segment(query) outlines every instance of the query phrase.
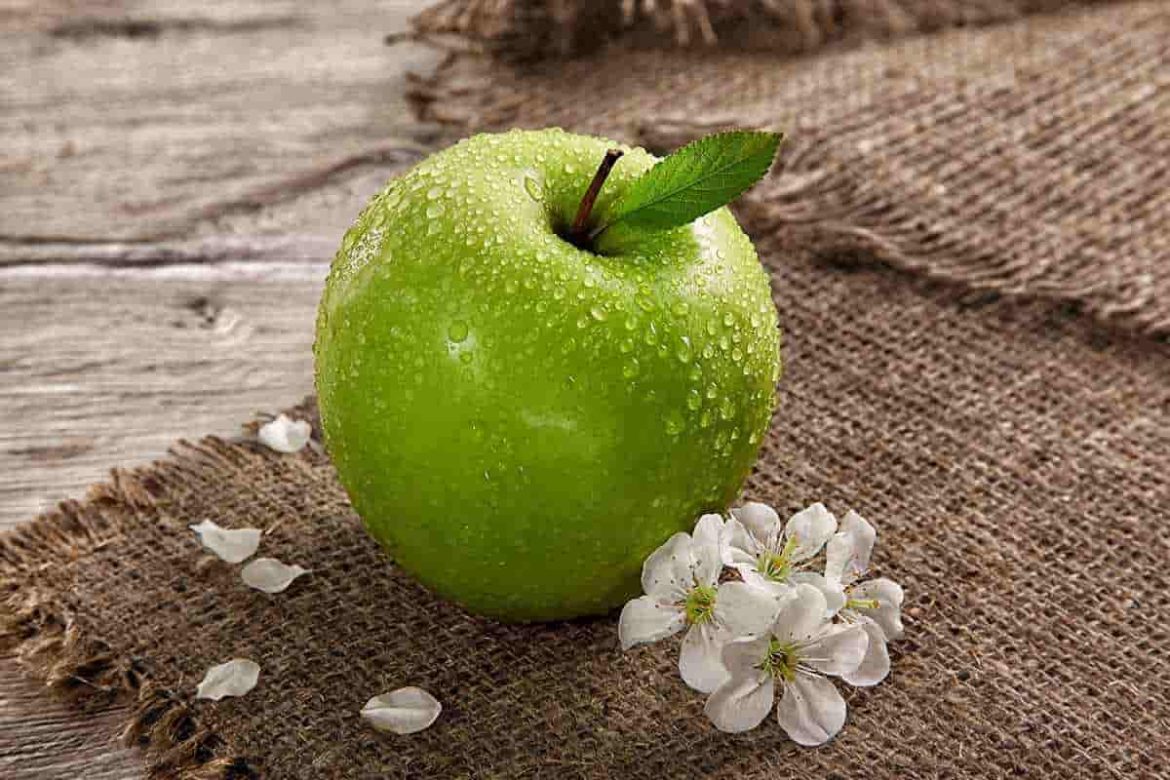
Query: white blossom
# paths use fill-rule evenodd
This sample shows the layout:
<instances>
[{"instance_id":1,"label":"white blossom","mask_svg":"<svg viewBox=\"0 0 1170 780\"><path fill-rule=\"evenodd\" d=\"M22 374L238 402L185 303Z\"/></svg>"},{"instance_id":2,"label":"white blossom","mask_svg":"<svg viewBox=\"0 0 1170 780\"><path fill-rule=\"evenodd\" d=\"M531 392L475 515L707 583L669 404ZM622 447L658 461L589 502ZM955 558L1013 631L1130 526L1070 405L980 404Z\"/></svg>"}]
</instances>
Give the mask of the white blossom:
<instances>
[{"instance_id":1,"label":"white blossom","mask_svg":"<svg viewBox=\"0 0 1170 780\"><path fill-rule=\"evenodd\" d=\"M258 431L258 440L266 446L278 452L285 453L294 453L299 451L308 443L311 433L311 426L308 422L301 420L293 420L281 413L273 420L261 426Z\"/></svg>"},{"instance_id":2,"label":"white blossom","mask_svg":"<svg viewBox=\"0 0 1170 780\"><path fill-rule=\"evenodd\" d=\"M804 568L822 549L837 529L837 520L819 501L795 514L783 525L774 509L762 503L749 502L733 510L722 532L720 541L722 562L739 572L744 582L782 595L798 584L809 584L821 590L826 598L830 614L841 607L840 590L831 588L822 575Z\"/></svg>"},{"instance_id":3,"label":"white blossom","mask_svg":"<svg viewBox=\"0 0 1170 780\"><path fill-rule=\"evenodd\" d=\"M282 592L298 577L309 572L299 565L287 565L276 559L270 558L259 558L247 564L241 571L241 580L250 587L271 594Z\"/></svg>"},{"instance_id":4,"label":"white blossom","mask_svg":"<svg viewBox=\"0 0 1170 780\"><path fill-rule=\"evenodd\" d=\"M778 607L774 594L737 582L718 583L722 567L719 541L724 522L720 515L708 514L699 519L693 534L677 533L648 557L644 564L642 575L643 595L626 603L619 620L619 636L623 649L658 640L685 630L678 666L683 680L694 689L707 693L719 686L728 677L721 658L723 644L737 636L758 634L767 628Z\"/></svg>"},{"instance_id":5,"label":"white blossom","mask_svg":"<svg viewBox=\"0 0 1170 780\"><path fill-rule=\"evenodd\" d=\"M441 703L427 691L417 687L409 686L371 698L362 708L360 715L376 729L402 735L414 733L425 729L432 725L439 716L442 709Z\"/></svg>"},{"instance_id":6,"label":"white blossom","mask_svg":"<svg viewBox=\"0 0 1170 780\"><path fill-rule=\"evenodd\" d=\"M827 617L827 604L822 590L807 584L798 584L789 591L769 629L762 636L741 638L727 643L721 656L730 677L710 695L704 711L718 729L729 732L746 731L759 725L771 710L779 687L781 695L776 711L780 725L795 742L807 746L820 745L831 739L844 725L847 704L828 677L845 675L855 670L865 656L869 638L861 624L833 624Z\"/></svg>"},{"instance_id":7,"label":"white blossom","mask_svg":"<svg viewBox=\"0 0 1170 780\"><path fill-rule=\"evenodd\" d=\"M260 666L250 659L233 659L225 663L209 668L198 686L196 694L196 699L208 699L217 701L226 697L242 696L254 688L258 681Z\"/></svg>"},{"instance_id":8,"label":"white blossom","mask_svg":"<svg viewBox=\"0 0 1170 780\"><path fill-rule=\"evenodd\" d=\"M855 686L871 686L880 682L889 674L890 664L887 642L902 637L901 607L904 596L901 586L889 579L881 578L859 583L859 579L866 573L876 538L876 529L856 512L850 511L842 521L840 529L826 545L825 579L830 589L837 593L838 614L846 623L860 624L870 637L867 654L856 670L842 676L845 681Z\"/></svg>"},{"instance_id":9,"label":"white blossom","mask_svg":"<svg viewBox=\"0 0 1170 780\"><path fill-rule=\"evenodd\" d=\"M255 528L223 529L211 520L204 520L198 524L189 526L199 537L203 546L228 563L240 563L253 555L258 548L261 538L261 531Z\"/></svg>"}]
</instances>

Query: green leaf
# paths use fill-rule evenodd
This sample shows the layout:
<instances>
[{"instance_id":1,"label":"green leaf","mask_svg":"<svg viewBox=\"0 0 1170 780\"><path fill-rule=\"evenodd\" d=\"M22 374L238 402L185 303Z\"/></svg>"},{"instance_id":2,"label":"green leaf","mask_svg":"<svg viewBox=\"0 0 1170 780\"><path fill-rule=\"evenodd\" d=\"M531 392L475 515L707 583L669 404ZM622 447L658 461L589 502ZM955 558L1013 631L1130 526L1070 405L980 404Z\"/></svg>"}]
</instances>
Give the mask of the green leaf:
<instances>
[{"instance_id":1,"label":"green leaf","mask_svg":"<svg viewBox=\"0 0 1170 780\"><path fill-rule=\"evenodd\" d=\"M667 156L631 184L611 209L608 220L600 232L620 223L623 227L647 230L663 230L684 225L731 202L761 179L771 166L783 134L760 131L731 131L703 137Z\"/></svg>"}]
</instances>

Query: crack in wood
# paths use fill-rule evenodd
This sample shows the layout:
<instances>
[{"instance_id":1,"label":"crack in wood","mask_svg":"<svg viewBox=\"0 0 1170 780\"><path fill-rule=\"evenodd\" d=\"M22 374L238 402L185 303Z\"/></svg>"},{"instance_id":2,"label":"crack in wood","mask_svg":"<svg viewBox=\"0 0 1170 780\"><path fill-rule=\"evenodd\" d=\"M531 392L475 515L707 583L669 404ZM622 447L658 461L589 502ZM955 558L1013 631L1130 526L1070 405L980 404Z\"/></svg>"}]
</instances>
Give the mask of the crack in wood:
<instances>
[{"instance_id":1,"label":"crack in wood","mask_svg":"<svg viewBox=\"0 0 1170 780\"><path fill-rule=\"evenodd\" d=\"M123 18L113 19L94 17L83 17L76 19L69 19L54 26L47 32L50 37L73 40L83 40L97 38L153 39L170 32L183 33L246 33L274 29L294 28L301 25L302 21L293 17L263 17L224 21L208 18Z\"/></svg>"}]
</instances>

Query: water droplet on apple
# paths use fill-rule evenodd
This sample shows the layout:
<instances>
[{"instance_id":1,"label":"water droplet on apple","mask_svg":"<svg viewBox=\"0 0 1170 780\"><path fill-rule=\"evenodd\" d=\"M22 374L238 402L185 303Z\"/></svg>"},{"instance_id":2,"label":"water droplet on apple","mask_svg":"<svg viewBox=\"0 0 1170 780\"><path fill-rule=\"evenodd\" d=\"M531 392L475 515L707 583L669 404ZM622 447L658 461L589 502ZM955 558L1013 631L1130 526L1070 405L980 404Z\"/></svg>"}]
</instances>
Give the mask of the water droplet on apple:
<instances>
[{"instance_id":1,"label":"water droplet on apple","mask_svg":"<svg viewBox=\"0 0 1170 780\"><path fill-rule=\"evenodd\" d=\"M639 361L635 358L633 358L623 366L623 377L630 379L635 377L639 374L640 368Z\"/></svg>"},{"instance_id":2,"label":"water droplet on apple","mask_svg":"<svg viewBox=\"0 0 1170 780\"><path fill-rule=\"evenodd\" d=\"M692 352L689 337L683 336L681 342L676 346L675 355L679 362L684 363L690 363L692 356Z\"/></svg>"},{"instance_id":3,"label":"water droplet on apple","mask_svg":"<svg viewBox=\"0 0 1170 780\"><path fill-rule=\"evenodd\" d=\"M456 320L449 325L448 332L448 336L451 341L455 343L461 343L467 338L469 331L467 323L460 320Z\"/></svg>"},{"instance_id":4,"label":"water droplet on apple","mask_svg":"<svg viewBox=\"0 0 1170 780\"><path fill-rule=\"evenodd\" d=\"M538 202L542 200L543 194L543 187L536 173L532 171L526 171L523 178L523 185L526 192L531 199Z\"/></svg>"},{"instance_id":5,"label":"water droplet on apple","mask_svg":"<svg viewBox=\"0 0 1170 780\"><path fill-rule=\"evenodd\" d=\"M590 315L594 320L601 321L606 320L606 312L602 307L594 305L590 310Z\"/></svg>"},{"instance_id":6,"label":"water droplet on apple","mask_svg":"<svg viewBox=\"0 0 1170 780\"><path fill-rule=\"evenodd\" d=\"M676 436L685 430L685 422L678 413L673 411L667 414L665 424L665 428L668 434L672 436Z\"/></svg>"}]
</instances>

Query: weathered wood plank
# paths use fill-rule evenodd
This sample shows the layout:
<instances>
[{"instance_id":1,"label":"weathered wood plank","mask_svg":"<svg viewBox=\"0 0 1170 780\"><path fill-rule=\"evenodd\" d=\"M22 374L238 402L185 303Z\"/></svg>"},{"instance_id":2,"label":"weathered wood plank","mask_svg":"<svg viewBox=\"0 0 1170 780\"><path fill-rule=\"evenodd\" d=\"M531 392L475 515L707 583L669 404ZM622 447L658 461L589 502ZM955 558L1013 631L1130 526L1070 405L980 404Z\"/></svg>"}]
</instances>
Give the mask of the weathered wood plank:
<instances>
[{"instance_id":1,"label":"weathered wood plank","mask_svg":"<svg viewBox=\"0 0 1170 780\"><path fill-rule=\"evenodd\" d=\"M136 752L119 747L115 737L125 717L125 709L117 706L89 712L82 718L73 706L46 693L42 687L22 674L11 657L0 657L0 776L10 780L137 780L143 775L142 759Z\"/></svg>"},{"instance_id":2,"label":"weathered wood plank","mask_svg":"<svg viewBox=\"0 0 1170 780\"><path fill-rule=\"evenodd\" d=\"M257 412L295 403L312 389L311 341L316 300L327 268L323 264L263 264L165 267L151 271L104 271L81 268L60 269L50 277L38 269L11 269L0 276L0 310L4 322L0 343L5 368L0 374L0 527L31 517L60 499L81 494L86 485L103 478L109 466L137 464L161 455L176 437L236 433L240 423Z\"/></svg>"},{"instance_id":3,"label":"weathered wood plank","mask_svg":"<svg viewBox=\"0 0 1170 780\"><path fill-rule=\"evenodd\" d=\"M302 3L230 0L194 5L177 2L106 2L94 6L54 0L22 3L0 14L0 221L0 238L37 242L49 240L130 240L184 234L200 221L252 203L259 193L276 194L315 187L318 179L350 161L375 158L408 139L427 134L412 119L403 95L406 69L426 67L436 55L418 46L385 47L381 36L388 30L401 29L421 1Z\"/></svg>"},{"instance_id":4,"label":"weathered wood plank","mask_svg":"<svg viewBox=\"0 0 1170 780\"><path fill-rule=\"evenodd\" d=\"M78 496L113 465L136 465L162 455L174 438L233 433L254 413L297 402L311 387L311 341L315 304L329 256L363 202L416 153L431 131L413 123L402 96L405 71L429 66L435 55L416 47L383 47L382 34L400 28L426 0L353 0L313 5L289 0L211 0L195 5L179 0L15 0L0 6L0 530L64 498ZM142 780L142 757L112 742L125 711L78 712L23 676L11 657L0 659L0 776L17 780Z\"/></svg>"},{"instance_id":5,"label":"weathered wood plank","mask_svg":"<svg viewBox=\"0 0 1170 780\"><path fill-rule=\"evenodd\" d=\"M235 263L118 270L74 266L9 268L0 276L0 528L28 518L58 499L81 495L88 484L103 478L111 464L134 465L161 456L176 437L237 433L239 424L258 412L298 402L311 388L311 341L315 307L326 265L303 263ZM111 741L126 713L117 707L96 714L79 712L47 696L41 687L23 677L12 659L0 659L0 776L17 780L140 780L143 758Z\"/></svg>"}]
</instances>

